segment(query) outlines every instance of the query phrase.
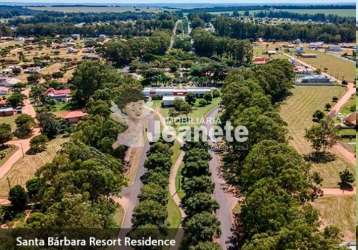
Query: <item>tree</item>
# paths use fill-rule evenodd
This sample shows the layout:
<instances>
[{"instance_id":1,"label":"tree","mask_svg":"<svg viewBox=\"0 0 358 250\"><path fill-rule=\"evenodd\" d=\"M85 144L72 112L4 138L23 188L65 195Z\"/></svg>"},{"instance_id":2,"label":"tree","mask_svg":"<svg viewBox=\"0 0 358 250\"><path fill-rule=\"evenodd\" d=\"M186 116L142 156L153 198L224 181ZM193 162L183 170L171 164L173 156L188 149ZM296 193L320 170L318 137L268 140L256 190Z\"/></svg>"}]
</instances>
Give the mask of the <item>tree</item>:
<instances>
[{"instance_id":1,"label":"tree","mask_svg":"<svg viewBox=\"0 0 358 250\"><path fill-rule=\"evenodd\" d=\"M330 110L332 106L331 105L330 103L326 103L325 106L325 110L328 111Z\"/></svg>"},{"instance_id":2,"label":"tree","mask_svg":"<svg viewBox=\"0 0 358 250\"><path fill-rule=\"evenodd\" d=\"M1 123L0 126L0 145L3 146L4 146L4 144L10 140L11 140L12 136L11 127L10 125L5 123Z\"/></svg>"},{"instance_id":3,"label":"tree","mask_svg":"<svg viewBox=\"0 0 358 250\"><path fill-rule=\"evenodd\" d=\"M17 128L14 133L16 137L23 138L29 135L30 134L35 123L33 118L30 116L26 114L20 114L15 120L15 121Z\"/></svg>"},{"instance_id":4,"label":"tree","mask_svg":"<svg viewBox=\"0 0 358 250\"><path fill-rule=\"evenodd\" d=\"M333 120L332 120L328 118L322 120L317 124L313 125L310 129L306 129L305 136L305 137L311 144L311 145L316 152L317 153L325 153L327 149L333 146L336 142L336 129Z\"/></svg>"},{"instance_id":5,"label":"tree","mask_svg":"<svg viewBox=\"0 0 358 250\"><path fill-rule=\"evenodd\" d=\"M60 133L61 129L61 124L58 118L56 118L54 114L45 112L44 112L37 114L37 118L39 122L39 124L41 128L41 132L49 138L53 138Z\"/></svg>"},{"instance_id":6,"label":"tree","mask_svg":"<svg viewBox=\"0 0 358 250\"><path fill-rule=\"evenodd\" d=\"M337 102L339 98L337 96L333 96L332 98L332 102Z\"/></svg>"},{"instance_id":7,"label":"tree","mask_svg":"<svg viewBox=\"0 0 358 250\"><path fill-rule=\"evenodd\" d=\"M15 108L19 106L22 106L23 102L23 96L22 94L18 92L14 92L14 93L10 95L7 99L7 103L11 105L14 109Z\"/></svg>"},{"instance_id":8,"label":"tree","mask_svg":"<svg viewBox=\"0 0 358 250\"><path fill-rule=\"evenodd\" d=\"M210 176L207 176L203 175L201 176L194 176L187 178L183 181L182 188L185 193L188 197L192 197L196 192L211 193L214 191L214 184L213 184Z\"/></svg>"},{"instance_id":9,"label":"tree","mask_svg":"<svg viewBox=\"0 0 358 250\"><path fill-rule=\"evenodd\" d=\"M184 222L183 228L187 234L187 236L190 242L195 243L193 244L198 243L202 241L210 241L215 237L219 236L221 234L220 227L220 223L212 213L206 212L201 212L203 213L196 214L189 218Z\"/></svg>"},{"instance_id":10,"label":"tree","mask_svg":"<svg viewBox=\"0 0 358 250\"><path fill-rule=\"evenodd\" d=\"M189 250L220 250L221 248L219 244L217 243L215 243L210 241L207 241L203 242L199 242L199 243L195 245L190 247Z\"/></svg>"},{"instance_id":11,"label":"tree","mask_svg":"<svg viewBox=\"0 0 358 250\"><path fill-rule=\"evenodd\" d=\"M317 110L313 115L313 121L315 122L319 122L325 117L325 113L320 110Z\"/></svg>"},{"instance_id":12,"label":"tree","mask_svg":"<svg viewBox=\"0 0 358 250\"><path fill-rule=\"evenodd\" d=\"M216 209L220 208L219 207L218 203L213 199L211 194L207 193L196 193L190 196L186 196L184 200L183 199L183 203L185 210L186 214L189 216L203 212L207 212L214 213Z\"/></svg>"},{"instance_id":13,"label":"tree","mask_svg":"<svg viewBox=\"0 0 358 250\"><path fill-rule=\"evenodd\" d=\"M48 141L48 139L46 135L40 135L33 137L30 141L30 147L31 145L30 151L33 153L39 153L45 150L46 150L46 145Z\"/></svg>"},{"instance_id":14,"label":"tree","mask_svg":"<svg viewBox=\"0 0 358 250\"><path fill-rule=\"evenodd\" d=\"M140 202L138 206L134 209L134 212L132 220L133 226L135 228L141 225L150 224L156 225L162 228L165 226L165 222L167 217L167 212L166 207L160 204L159 202L151 200L145 200L141 202Z\"/></svg>"},{"instance_id":15,"label":"tree","mask_svg":"<svg viewBox=\"0 0 358 250\"><path fill-rule=\"evenodd\" d=\"M186 94L185 101L191 105L194 105L196 100L196 96L194 94L190 93L187 95Z\"/></svg>"},{"instance_id":16,"label":"tree","mask_svg":"<svg viewBox=\"0 0 358 250\"><path fill-rule=\"evenodd\" d=\"M213 98L211 93L206 93L203 98L208 102L206 103L211 103L212 99Z\"/></svg>"},{"instance_id":17,"label":"tree","mask_svg":"<svg viewBox=\"0 0 358 250\"><path fill-rule=\"evenodd\" d=\"M220 91L218 89L214 89L212 92L213 98L217 98L220 97Z\"/></svg>"},{"instance_id":18,"label":"tree","mask_svg":"<svg viewBox=\"0 0 358 250\"><path fill-rule=\"evenodd\" d=\"M140 201L149 200L153 200L158 202L162 205L164 206L167 204L168 198L167 193L167 189L157 184L153 183L149 183L149 184L144 185L141 190L141 194L139 195L139 199Z\"/></svg>"},{"instance_id":19,"label":"tree","mask_svg":"<svg viewBox=\"0 0 358 250\"><path fill-rule=\"evenodd\" d=\"M205 99L200 99L199 102L199 106L203 107L209 104L207 102Z\"/></svg>"},{"instance_id":20,"label":"tree","mask_svg":"<svg viewBox=\"0 0 358 250\"><path fill-rule=\"evenodd\" d=\"M35 177L27 181L26 184L27 193L29 197L30 200L35 199L37 198L42 187L43 183L42 183L40 178Z\"/></svg>"},{"instance_id":21,"label":"tree","mask_svg":"<svg viewBox=\"0 0 358 250\"><path fill-rule=\"evenodd\" d=\"M353 184L355 180L354 176L348 169L344 169L346 170L340 172L339 174L340 178L341 181L338 183L341 189L352 189L353 187L352 183Z\"/></svg>"},{"instance_id":22,"label":"tree","mask_svg":"<svg viewBox=\"0 0 358 250\"><path fill-rule=\"evenodd\" d=\"M9 199L11 203L14 210L17 211L22 211L25 209L27 202L27 196L25 190L22 186L18 185L12 187L9 192Z\"/></svg>"},{"instance_id":23,"label":"tree","mask_svg":"<svg viewBox=\"0 0 358 250\"><path fill-rule=\"evenodd\" d=\"M132 57L132 55L130 47L127 42L126 42L119 40L115 40L109 42L105 44L104 51L105 56L117 66L122 66L126 65L131 61Z\"/></svg>"}]
</instances>

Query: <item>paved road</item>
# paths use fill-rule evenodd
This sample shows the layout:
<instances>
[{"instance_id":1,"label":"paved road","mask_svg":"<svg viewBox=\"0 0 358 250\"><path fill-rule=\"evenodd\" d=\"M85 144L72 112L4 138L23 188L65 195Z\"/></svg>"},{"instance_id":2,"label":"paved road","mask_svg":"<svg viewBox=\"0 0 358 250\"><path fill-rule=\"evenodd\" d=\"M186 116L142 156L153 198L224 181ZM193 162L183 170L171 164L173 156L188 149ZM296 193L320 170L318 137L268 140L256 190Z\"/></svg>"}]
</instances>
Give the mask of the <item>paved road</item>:
<instances>
[{"instance_id":1,"label":"paved road","mask_svg":"<svg viewBox=\"0 0 358 250\"><path fill-rule=\"evenodd\" d=\"M220 244L222 249L226 249L230 246L229 241L233 235L231 230L234 219L233 209L239 200L230 192L226 191L227 186L225 181L221 174L220 167L222 164L220 155L219 155L212 151L210 151L212 158L209 164L212 175L213 182L215 183L214 198L219 203L220 207L217 211L216 215L221 224L221 231ZM208 113L206 120L213 121L218 113L218 108ZM207 122L206 121L206 126L208 129L213 125ZM214 143L208 142L212 145Z\"/></svg>"},{"instance_id":2,"label":"paved road","mask_svg":"<svg viewBox=\"0 0 358 250\"><path fill-rule=\"evenodd\" d=\"M322 189L324 196L328 195L341 196L351 196L356 194L356 189L350 190L344 190L337 188L324 188Z\"/></svg>"},{"instance_id":3,"label":"paved road","mask_svg":"<svg viewBox=\"0 0 358 250\"><path fill-rule=\"evenodd\" d=\"M114 198L122 207L124 210L124 216L121 228L123 229L127 229L131 228L132 224L132 218L134 209L138 203L138 196L140 193L142 185L143 185L140 179L142 175L146 172L144 165L146 158L146 154L150 147L147 140L144 147L135 149L134 164L138 164L138 166L130 166L133 167L137 167L138 169L135 177L132 183L127 187L122 190L121 194L121 198L119 199ZM154 131L154 119L151 117L148 121L148 131Z\"/></svg>"}]
</instances>

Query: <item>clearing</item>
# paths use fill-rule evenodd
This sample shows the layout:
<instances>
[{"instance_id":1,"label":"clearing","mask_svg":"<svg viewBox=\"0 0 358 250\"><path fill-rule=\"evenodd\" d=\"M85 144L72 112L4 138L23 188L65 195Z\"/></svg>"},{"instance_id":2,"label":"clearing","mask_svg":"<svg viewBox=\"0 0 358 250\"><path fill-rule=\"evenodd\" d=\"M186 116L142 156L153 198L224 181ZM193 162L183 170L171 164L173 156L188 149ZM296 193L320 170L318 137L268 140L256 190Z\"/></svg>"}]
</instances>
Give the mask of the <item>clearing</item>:
<instances>
[{"instance_id":1,"label":"clearing","mask_svg":"<svg viewBox=\"0 0 358 250\"><path fill-rule=\"evenodd\" d=\"M324 105L327 103L331 103L333 107L332 98L334 96L340 97L345 93L345 88L338 86L296 86L292 91L293 95L289 97L283 105L281 105L280 113L282 117L288 124L289 135L292 139L289 143L301 154L307 154L312 152L311 146L304 137L305 129L311 127L313 123L312 118L313 113L317 110L324 110ZM339 172L348 167L353 172L355 172L353 167L337 156L336 160L328 163L313 164L312 170L319 172L324 181L323 182L323 187L338 187L339 176Z\"/></svg>"},{"instance_id":2,"label":"clearing","mask_svg":"<svg viewBox=\"0 0 358 250\"><path fill-rule=\"evenodd\" d=\"M7 198L10 187L16 185L20 185L25 186L26 182L31 178L32 178L36 171L41 167L52 160L55 156L57 151L60 149L62 144L68 140L68 138L55 138L49 142L47 146L47 150L41 153L34 155L26 155L14 164L10 170L0 181L0 198Z\"/></svg>"}]
</instances>

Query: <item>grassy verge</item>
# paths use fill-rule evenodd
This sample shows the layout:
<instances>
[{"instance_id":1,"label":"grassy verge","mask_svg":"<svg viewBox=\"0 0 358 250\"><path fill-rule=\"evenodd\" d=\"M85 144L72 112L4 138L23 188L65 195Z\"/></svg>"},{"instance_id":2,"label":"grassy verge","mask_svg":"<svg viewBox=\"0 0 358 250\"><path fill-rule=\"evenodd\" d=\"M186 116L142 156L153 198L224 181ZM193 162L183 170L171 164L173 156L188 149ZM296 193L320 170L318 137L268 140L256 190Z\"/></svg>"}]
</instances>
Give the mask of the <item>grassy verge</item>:
<instances>
[{"instance_id":1,"label":"grassy verge","mask_svg":"<svg viewBox=\"0 0 358 250\"><path fill-rule=\"evenodd\" d=\"M113 215L113 220L117 226L121 227L124 216L124 210L119 204L118 207L116 209L115 213Z\"/></svg>"},{"instance_id":2,"label":"grassy verge","mask_svg":"<svg viewBox=\"0 0 358 250\"><path fill-rule=\"evenodd\" d=\"M182 189L182 177L181 172L184 166L184 163L183 163L178 170L178 173L177 173L175 182L176 188L177 193L180 199L183 199L185 194L184 195L184 191Z\"/></svg>"},{"instance_id":3,"label":"grassy verge","mask_svg":"<svg viewBox=\"0 0 358 250\"><path fill-rule=\"evenodd\" d=\"M6 116L0 117L0 123L5 123L10 125L13 131L16 129L15 119L19 116L18 115L14 115L12 116Z\"/></svg>"},{"instance_id":4,"label":"grassy verge","mask_svg":"<svg viewBox=\"0 0 358 250\"><path fill-rule=\"evenodd\" d=\"M16 153L17 147L14 145L9 145L9 146L1 150L1 152L4 152L5 156L5 157L0 160L0 166L1 168L2 164L8 160L15 151Z\"/></svg>"},{"instance_id":5,"label":"grassy verge","mask_svg":"<svg viewBox=\"0 0 358 250\"><path fill-rule=\"evenodd\" d=\"M168 214L167 223L170 229L177 229L179 226L181 222L181 214L179 209L172 198L173 197L169 194L168 193L169 200L168 198L167 210Z\"/></svg>"}]
</instances>

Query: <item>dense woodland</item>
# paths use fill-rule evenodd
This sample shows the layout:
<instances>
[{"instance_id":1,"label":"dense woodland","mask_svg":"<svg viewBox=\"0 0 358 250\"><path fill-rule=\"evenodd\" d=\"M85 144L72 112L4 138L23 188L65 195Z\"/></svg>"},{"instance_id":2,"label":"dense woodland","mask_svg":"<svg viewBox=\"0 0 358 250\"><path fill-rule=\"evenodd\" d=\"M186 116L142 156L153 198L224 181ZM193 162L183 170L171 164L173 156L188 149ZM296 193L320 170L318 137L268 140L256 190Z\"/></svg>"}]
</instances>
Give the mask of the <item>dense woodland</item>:
<instances>
[{"instance_id":1,"label":"dense woodland","mask_svg":"<svg viewBox=\"0 0 358 250\"><path fill-rule=\"evenodd\" d=\"M328 43L351 42L355 42L355 26L347 24L302 24L286 23L274 25L264 24L258 24L242 21L237 19L220 16L213 22L217 33L221 36L229 36L238 39L249 39L254 40L261 38L267 40L288 41L298 39L306 42L323 41Z\"/></svg>"},{"instance_id":2,"label":"dense woodland","mask_svg":"<svg viewBox=\"0 0 358 250\"><path fill-rule=\"evenodd\" d=\"M319 229L319 213L308 203L316 198L315 189L317 184L309 172L310 166L287 142L287 130L286 125L279 115L275 107L278 103L288 95L292 85L293 75L292 67L287 61L275 60L266 65L256 67L252 69L241 69L230 74L226 79L222 94L224 111L221 117L223 121L231 121L234 126L243 125L247 127L250 132L249 140L245 143L234 142L229 144L229 151L224 160L224 170L227 181L239 188L246 198L241 204L234 229L237 239L234 243L233 249L241 248L246 250L269 249L345 249L338 247L340 237L338 229L330 226L321 231Z\"/></svg>"}]
</instances>

